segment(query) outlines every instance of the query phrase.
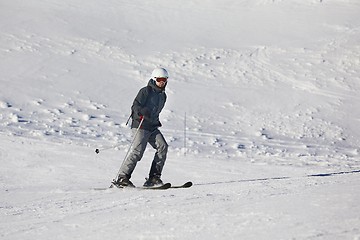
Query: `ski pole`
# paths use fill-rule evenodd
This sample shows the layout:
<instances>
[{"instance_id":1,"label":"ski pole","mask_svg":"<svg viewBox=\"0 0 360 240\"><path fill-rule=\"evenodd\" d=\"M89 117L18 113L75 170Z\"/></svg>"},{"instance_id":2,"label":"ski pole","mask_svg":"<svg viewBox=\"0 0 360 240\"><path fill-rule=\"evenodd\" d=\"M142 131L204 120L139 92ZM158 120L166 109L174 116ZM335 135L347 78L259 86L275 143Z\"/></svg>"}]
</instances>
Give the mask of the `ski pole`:
<instances>
[{"instance_id":1,"label":"ski pole","mask_svg":"<svg viewBox=\"0 0 360 240\"><path fill-rule=\"evenodd\" d=\"M129 153L133 144L134 143L139 130L141 127L144 120L144 116L141 120L139 125L134 135L133 139L131 143L123 160L119 170L115 178L114 177L114 181L117 181L118 178L120 173L121 169L122 168Z\"/></svg>"},{"instance_id":2,"label":"ski pole","mask_svg":"<svg viewBox=\"0 0 360 240\"><path fill-rule=\"evenodd\" d=\"M126 123L127 126L129 122L131 117L132 117L133 112L132 111Z\"/></svg>"},{"instance_id":3,"label":"ski pole","mask_svg":"<svg viewBox=\"0 0 360 240\"><path fill-rule=\"evenodd\" d=\"M99 151L103 151L107 150L112 149L121 145L122 144L116 144L114 145L102 148L101 149L97 148L95 149L95 153L98 154L101 152ZM127 120L126 124L127 126L132 115L132 112Z\"/></svg>"},{"instance_id":4,"label":"ski pole","mask_svg":"<svg viewBox=\"0 0 360 240\"><path fill-rule=\"evenodd\" d=\"M120 146L122 144L117 144L115 145L109 146L102 148L97 148L95 149L95 153L98 154L101 152L99 151L103 151L115 148Z\"/></svg>"}]
</instances>

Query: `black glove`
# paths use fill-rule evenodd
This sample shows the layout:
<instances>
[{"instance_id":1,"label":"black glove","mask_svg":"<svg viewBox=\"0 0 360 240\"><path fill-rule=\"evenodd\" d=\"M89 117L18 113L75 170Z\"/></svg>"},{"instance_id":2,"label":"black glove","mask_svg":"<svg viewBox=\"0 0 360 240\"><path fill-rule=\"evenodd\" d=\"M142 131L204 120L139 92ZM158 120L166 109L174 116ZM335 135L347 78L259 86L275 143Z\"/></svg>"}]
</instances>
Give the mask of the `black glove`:
<instances>
[{"instance_id":1,"label":"black glove","mask_svg":"<svg viewBox=\"0 0 360 240\"><path fill-rule=\"evenodd\" d=\"M142 108L140 111L140 115L145 116L143 117L149 118L151 113L149 109L146 107Z\"/></svg>"}]
</instances>

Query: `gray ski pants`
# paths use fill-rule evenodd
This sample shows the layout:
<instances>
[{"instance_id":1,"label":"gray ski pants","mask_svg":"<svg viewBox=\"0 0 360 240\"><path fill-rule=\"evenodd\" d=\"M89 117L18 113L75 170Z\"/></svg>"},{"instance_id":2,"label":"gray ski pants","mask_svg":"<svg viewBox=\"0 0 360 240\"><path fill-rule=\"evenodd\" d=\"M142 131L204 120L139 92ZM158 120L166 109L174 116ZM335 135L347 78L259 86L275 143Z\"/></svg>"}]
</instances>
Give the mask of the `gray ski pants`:
<instances>
[{"instance_id":1,"label":"gray ski pants","mask_svg":"<svg viewBox=\"0 0 360 240\"><path fill-rule=\"evenodd\" d=\"M160 177L167 157L168 145L161 132L157 129L153 131L148 131L143 129L139 129L138 133L135 138L133 144L132 149L128 156L125 160L120 169L119 178L126 177L130 179L138 161L140 161L145 151L148 142L156 151L150 170L149 175L150 178L154 176ZM137 129L132 129L134 136Z\"/></svg>"}]
</instances>

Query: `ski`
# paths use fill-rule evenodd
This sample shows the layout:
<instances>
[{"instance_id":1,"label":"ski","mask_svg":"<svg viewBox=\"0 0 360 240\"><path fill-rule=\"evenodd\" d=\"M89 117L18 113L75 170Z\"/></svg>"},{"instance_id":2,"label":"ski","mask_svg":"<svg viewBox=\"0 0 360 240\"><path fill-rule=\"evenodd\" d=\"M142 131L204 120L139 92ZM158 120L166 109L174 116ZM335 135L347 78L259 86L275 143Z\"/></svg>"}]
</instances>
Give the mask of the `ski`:
<instances>
[{"instance_id":1,"label":"ski","mask_svg":"<svg viewBox=\"0 0 360 240\"><path fill-rule=\"evenodd\" d=\"M136 188L130 187L117 187L112 184L110 187L106 188L95 188L92 190L108 190L113 188L116 189L116 188L123 189L130 189L147 190L164 190L172 188L189 188L194 184L190 181L180 185L171 185L171 183L166 183L162 185L158 186L150 187L134 187Z\"/></svg>"},{"instance_id":2,"label":"ski","mask_svg":"<svg viewBox=\"0 0 360 240\"><path fill-rule=\"evenodd\" d=\"M166 183L164 184L159 186L147 187L118 187L112 184L110 187L106 188L93 188L93 190L102 190L117 189L128 189L147 190L165 190L171 188L171 183Z\"/></svg>"},{"instance_id":3,"label":"ski","mask_svg":"<svg viewBox=\"0 0 360 240\"><path fill-rule=\"evenodd\" d=\"M169 188L189 188L194 184L190 181L188 182L187 182L182 185L174 185L173 187L173 185Z\"/></svg>"},{"instance_id":4,"label":"ski","mask_svg":"<svg viewBox=\"0 0 360 240\"><path fill-rule=\"evenodd\" d=\"M172 187L171 184L172 183L166 183L164 184L159 186L145 187L140 187L140 189L151 190L164 190L168 189Z\"/></svg>"}]
</instances>

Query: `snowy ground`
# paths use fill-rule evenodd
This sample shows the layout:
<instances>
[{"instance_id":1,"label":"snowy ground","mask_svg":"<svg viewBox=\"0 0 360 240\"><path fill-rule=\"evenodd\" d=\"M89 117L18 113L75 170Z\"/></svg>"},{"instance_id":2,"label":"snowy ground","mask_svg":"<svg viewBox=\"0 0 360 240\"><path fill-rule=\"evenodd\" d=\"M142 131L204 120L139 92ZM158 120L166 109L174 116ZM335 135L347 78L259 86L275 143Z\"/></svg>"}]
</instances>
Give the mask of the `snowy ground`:
<instances>
[{"instance_id":1,"label":"snowy ground","mask_svg":"<svg viewBox=\"0 0 360 240\"><path fill-rule=\"evenodd\" d=\"M48 0L40 1L0 0L0 223L1 239L317 239L360 239L360 153L360 95L360 3L356 0L317 0L295 1L271 0L184 1L164 0L144 1ZM169 157L162 178L177 185L191 179L195 183L192 188L161 191L119 190L94 191L94 187L106 187L117 172L131 140L131 130L125 125L132 101L140 87L145 85L154 67L165 66L171 74L167 90L168 101L162 114L163 132L170 145ZM146 177L154 151L149 148L133 175L133 182L140 186ZM95 148L107 148L114 145L118 147L94 154Z\"/></svg>"}]
</instances>

